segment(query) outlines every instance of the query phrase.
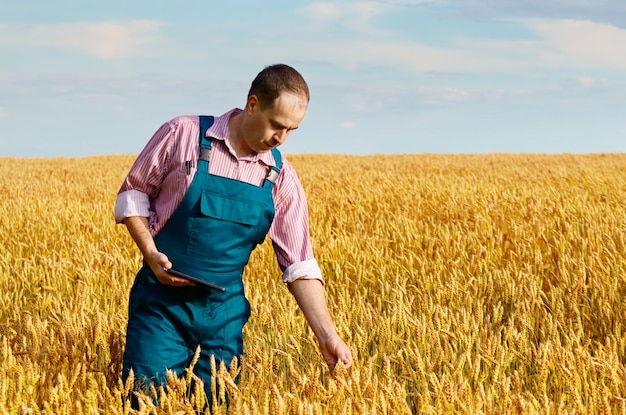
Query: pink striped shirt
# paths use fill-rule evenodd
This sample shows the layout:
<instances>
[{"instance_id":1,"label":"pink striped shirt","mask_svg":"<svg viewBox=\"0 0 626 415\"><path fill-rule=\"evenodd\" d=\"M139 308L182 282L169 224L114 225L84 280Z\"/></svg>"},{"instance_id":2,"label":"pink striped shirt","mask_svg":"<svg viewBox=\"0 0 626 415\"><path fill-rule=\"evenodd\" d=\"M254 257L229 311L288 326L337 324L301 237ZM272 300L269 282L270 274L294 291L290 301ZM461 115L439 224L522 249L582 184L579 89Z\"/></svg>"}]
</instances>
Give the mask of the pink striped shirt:
<instances>
[{"instance_id":1,"label":"pink striped shirt","mask_svg":"<svg viewBox=\"0 0 626 415\"><path fill-rule=\"evenodd\" d=\"M131 168L118 193L115 206L115 218L117 223L122 223L126 217L141 216L149 218L150 229L153 236L160 231L182 199L190 185L196 171L199 154L199 116L181 116L168 121L160 127L149 141ZM283 273L283 281L287 283L299 279L317 279L324 282L317 262L313 254L308 225L308 210L304 191L292 165L283 157L281 172L276 180L273 192L276 215L269 231L278 263ZM238 158L230 145L228 123L230 117L240 112L240 109L234 109L216 118L206 135L214 138L210 156L209 173L258 185L262 185L270 166L276 165L271 152L252 154Z\"/></svg>"}]
</instances>

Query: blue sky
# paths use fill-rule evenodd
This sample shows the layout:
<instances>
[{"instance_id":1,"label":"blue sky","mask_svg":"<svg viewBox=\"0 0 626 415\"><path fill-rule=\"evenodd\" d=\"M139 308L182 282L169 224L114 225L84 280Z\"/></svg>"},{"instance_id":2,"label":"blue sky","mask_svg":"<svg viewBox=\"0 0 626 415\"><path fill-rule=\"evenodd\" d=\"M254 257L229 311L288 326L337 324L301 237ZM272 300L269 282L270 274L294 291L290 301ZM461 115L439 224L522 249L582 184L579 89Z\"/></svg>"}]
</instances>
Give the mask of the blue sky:
<instances>
[{"instance_id":1,"label":"blue sky","mask_svg":"<svg viewBox=\"0 0 626 415\"><path fill-rule=\"evenodd\" d=\"M285 153L395 154L400 153L575 153L626 152L626 2L619 0L417 0L305 2L275 1L210 2L182 0L174 1L0 0L0 157L71 157L138 153L156 129L167 120L178 115L219 114L243 105L252 78L266 65L279 62L292 65L305 76L313 93L307 117L282 148Z\"/></svg>"}]
</instances>

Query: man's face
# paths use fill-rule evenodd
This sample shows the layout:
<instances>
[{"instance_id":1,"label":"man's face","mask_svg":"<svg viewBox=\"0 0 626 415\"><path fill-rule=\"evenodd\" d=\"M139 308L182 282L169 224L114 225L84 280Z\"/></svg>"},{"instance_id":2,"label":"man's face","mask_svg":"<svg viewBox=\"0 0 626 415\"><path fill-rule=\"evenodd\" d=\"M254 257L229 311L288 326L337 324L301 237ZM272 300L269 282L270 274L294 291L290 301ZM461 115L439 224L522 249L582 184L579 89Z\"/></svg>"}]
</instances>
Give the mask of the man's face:
<instances>
[{"instance_id":1,"label":"man's face","mask_svg":"<svg viewBox=\"0 0 626 415\"><path fill-rule=\"evenodd\" d=\"M251 150L260 153L266 152L284 143L291 131L297 129L300 123L305 117L307 109L307 102L305 98L289 93L283 93L271 104L262 109L257 97L253 95L248 98L246 109L249 121L244 138L247 145Z\"/></svg>"}]
</instances>

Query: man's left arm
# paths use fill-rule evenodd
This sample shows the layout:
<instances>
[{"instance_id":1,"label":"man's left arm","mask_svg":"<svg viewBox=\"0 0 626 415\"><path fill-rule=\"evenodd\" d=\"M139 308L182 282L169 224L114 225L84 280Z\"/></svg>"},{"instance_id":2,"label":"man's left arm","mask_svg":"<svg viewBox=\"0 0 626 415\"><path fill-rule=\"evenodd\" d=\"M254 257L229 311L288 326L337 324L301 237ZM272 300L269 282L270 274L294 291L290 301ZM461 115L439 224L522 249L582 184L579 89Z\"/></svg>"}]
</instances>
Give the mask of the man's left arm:
<instances>
[{"instance_id":1,"label":"man's left arm","mask_svg":"<svg viewBox=\"0 0 626 415\"><path fill-rule=\"evenodd\" d=\"M335 326L328 309L326 301L324 288L319 280L303 279L299 279L292 282L288 285L290 291L296 300L318 341L320 351L332 374L336 365L341 361L346 368L352 366L352 355L350 349L337 333Z\"/></svg>"},{"instance_id":2,"label":"man's left arm","mask_svg":"<svg viewBox=\"0 0 626 415\"><path fill-rule=\"evenodd\" d=\"M283 271L283 280L288 286L318 340L320 351L332 373L339 360L348 368L352 363L352 355L350 349L338 334L327 305L322 274L313 253L308 224L308 210L304 191L292 166L285 159L281 173L276 183L275 196L276 217L270 230L270 237L273 243L279 265Z\"/></svg>"}]
</instances>

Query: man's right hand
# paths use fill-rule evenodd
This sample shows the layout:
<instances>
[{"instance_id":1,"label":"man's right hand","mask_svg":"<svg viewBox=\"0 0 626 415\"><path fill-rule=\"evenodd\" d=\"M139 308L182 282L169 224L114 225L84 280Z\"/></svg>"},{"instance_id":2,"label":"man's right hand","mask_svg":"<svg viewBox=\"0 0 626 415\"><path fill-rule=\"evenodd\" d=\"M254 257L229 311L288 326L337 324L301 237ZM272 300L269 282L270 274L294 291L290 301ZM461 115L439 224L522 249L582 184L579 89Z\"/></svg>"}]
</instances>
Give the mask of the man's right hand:
<instances>
[{"instance_id":1,"label":"man's right hand","mask_svg":"<svg viewBox=\"0 0 626 415\"><path fill-rule=\"evenodd\" d=\"M186 286L194 286L195 283L184 278L174 276L166 272L166 270L172 268L172 264L164 253L158 251L155 244L148 225L148 218L136 216L126 218L124 222L131 236L143 255L144 259L155 275L157 279L161 284L179 287Z\"/></svg>"},{"instance_id":2,"label":"man's right hand","mask_svg":"<svg viewBox=\"0 0 626 415\"><path fill-rule=\"evenodd\" d=\"M172 268L172 264L164 253L156 251L148 258L144 257L147 263L150 267L159 282L164 285L168 285L177 287L188 286L195 286L196 284L190 280L172 275L167 272L168 269Z\"/></svg>"}]
</instances>

